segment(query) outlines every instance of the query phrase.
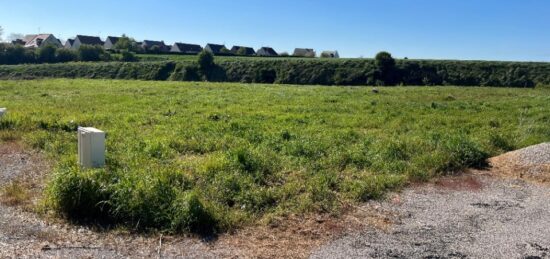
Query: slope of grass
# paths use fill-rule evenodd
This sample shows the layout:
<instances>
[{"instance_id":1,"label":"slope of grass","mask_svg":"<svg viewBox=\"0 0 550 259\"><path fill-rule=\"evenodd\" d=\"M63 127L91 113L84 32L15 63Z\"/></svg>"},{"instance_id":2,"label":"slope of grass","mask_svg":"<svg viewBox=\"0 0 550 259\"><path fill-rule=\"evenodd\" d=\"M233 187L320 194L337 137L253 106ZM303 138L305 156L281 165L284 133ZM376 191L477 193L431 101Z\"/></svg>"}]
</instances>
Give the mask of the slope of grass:
<instances>
[{"instance_id":1,"label":"slope of grass","mask_svg":"<svg viewBox=\"0 0 550 259\"><path fill-rule=\"evenodd\" d=\"M440 87L410 87L382 88L378 95L363 87L303 87L271 85L94 80L58 80L0 81L0 106L8 107L9 113L0 120L0 140L21 139L31 147L44 150L57 165L49 183L45 198L47 206L71 218L111 222L141 229L153 228L177 232L224 231L241 225L291 213L338 213L342 205L379 197L389 190L398 188L411 181L424 180L439 174L457 171L470 166L482 166L486 157L512 149L550 140L550 89L511 89ZM80 170L76 164L76 129L78 125L96 127L107 132L107 168L99 170Z\"/></svg>"}]
</instances>

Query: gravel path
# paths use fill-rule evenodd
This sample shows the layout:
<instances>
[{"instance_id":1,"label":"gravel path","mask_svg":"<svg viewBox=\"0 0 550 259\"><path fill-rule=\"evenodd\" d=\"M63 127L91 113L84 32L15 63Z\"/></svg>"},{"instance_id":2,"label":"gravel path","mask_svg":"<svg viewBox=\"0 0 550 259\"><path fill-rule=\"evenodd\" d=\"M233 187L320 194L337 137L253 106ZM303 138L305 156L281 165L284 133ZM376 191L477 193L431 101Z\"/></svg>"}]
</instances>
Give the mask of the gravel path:
<instances>
[{"instance_id":1,"label":"gravel path","mask_svg":"<svg viewBox=\"0 0 550 259\"><path fill-rule=\"evenodd\" d=\"M550 186L547 181L550 177L550 143L545 143L516 151L491 159L491 163L494 167L489 171L475 171L461 176L443 178L431 184L410 188L386 201L380 202L371 202L365 205L365 210L378 210L393 215L390 226L386 229L369 227L363 230L348 234L328 244L312 253L312 258L504 258L550 258Z\"/></svg>"}]
</instances>

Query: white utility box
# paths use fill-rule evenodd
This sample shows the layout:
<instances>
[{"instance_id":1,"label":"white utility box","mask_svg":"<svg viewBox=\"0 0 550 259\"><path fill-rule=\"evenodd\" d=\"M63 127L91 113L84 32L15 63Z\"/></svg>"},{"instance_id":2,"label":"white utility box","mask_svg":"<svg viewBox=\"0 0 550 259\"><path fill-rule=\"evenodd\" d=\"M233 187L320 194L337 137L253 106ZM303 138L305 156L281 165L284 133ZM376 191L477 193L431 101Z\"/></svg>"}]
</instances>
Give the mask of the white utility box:
<instances>
[{"instance_id":1,"label":"white utility box","mask_svg":"<svg viewBox=\"0 0 550 259\"><path fill-rule=\"evenodd\" d=\"M5 108L0 108L0 119L7 111L7 109Z\"/></svg>"},{"instance_id":2,"label":"white utility box","mask_svg":"<svg viewBox=\"0 0 550 259\"><path fill-rule=\"evenodd\" d=\"M99 168L104 166L105 162L105 132L91 127L78 127L78 149L79 163L81 167L86 168Z\"/></svg>"}]
</instances>

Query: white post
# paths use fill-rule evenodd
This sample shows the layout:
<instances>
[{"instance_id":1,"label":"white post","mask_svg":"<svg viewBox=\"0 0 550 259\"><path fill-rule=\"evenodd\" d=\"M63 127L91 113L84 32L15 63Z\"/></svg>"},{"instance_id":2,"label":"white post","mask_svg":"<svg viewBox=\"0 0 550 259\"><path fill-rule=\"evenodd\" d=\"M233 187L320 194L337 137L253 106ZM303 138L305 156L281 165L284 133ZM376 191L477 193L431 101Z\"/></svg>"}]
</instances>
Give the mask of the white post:
<instances>
[{"instance_id":1,"label":"white post","mask_svg":"<svg viewBox=\"0 0 550 259\"><path fill-rule=\"evenodd\" d=\"M78 127L78 157L79 165L83 168L99 168L105 166L105 132L91 127Z\"/></svg>"}]
</instances>

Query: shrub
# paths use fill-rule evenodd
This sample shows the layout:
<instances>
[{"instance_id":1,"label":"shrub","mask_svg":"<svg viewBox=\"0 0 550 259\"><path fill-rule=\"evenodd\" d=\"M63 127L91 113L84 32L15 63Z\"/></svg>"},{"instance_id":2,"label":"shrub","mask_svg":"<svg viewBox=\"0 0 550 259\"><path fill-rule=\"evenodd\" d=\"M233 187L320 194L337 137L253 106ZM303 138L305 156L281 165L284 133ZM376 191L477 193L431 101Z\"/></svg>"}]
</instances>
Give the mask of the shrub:
<instances>
[{"instance_id":1,"label":"shrub","mask_svg":"<svg viewBox=\"0 0 550 259\"><path fill-rule=\"evenodd\" d=\"M98 61L102 60L102 56L104 53L103 47L99 46L85 45L81 45L77 51L78 55L78 59L81 61Z\"/></svg>"},{"instance_id":2,"label":"shrub","mask_svg":"<svg viewBox=\"0 0 550 259\"><path fill-rule=\"evenodd\" d=\"M57 62L65 62L76 61L77 59L77 55L75 51L73 50L61 48L57 48L56 51L56 58Z\"/></svg>"},{"instance_id":3,"label":"shrub","mask_svg":"<svg viewBox=\"0 0 550 259\"><path fill-rule=\"evenodd\" d=\"M389 52L382 51L382 52L377 53L375 57L375 63L378 68L382 71L389 71L395 68L395 61Z\"/></svg>"},{"instance_id":4,"label":"shrub","mask_svg":"<svg viewBox=\"0 0 550 259\"><path fill-rule=\"evenodd\" d=\"M137 58L134 53L130 52L126 50L123 50L121 53L121 55L120 60L126 62L132 62L137 61Z\"/></svg>"},{"instance_id":5,"label":"shrub","mask_svg":"<svg viewBox=\"0 0 550 259\"><path fill-rule=\"evenodd\" d=\"M20 45L13 45L5 43L0 43L0 64L5 64L10 65L14 64L35 63L36 61L35 54L32 49L25 48Z\"/></svg>"},{"instance_id":6,"label":"shrub","mask_svg":"<svg viewBox=\"0 0 550 259\"><path fill-rule=\"evenodd\" d=\"M56 47L48 44L37 49L36 52L37 61L40 63L51 63L56 62Z\"/></svg>"},{"instance_id":7,"label":"shrub","mask_svg":"<svg viewBox=\"0 0 550 259\"><path fill-rule=\"evenodd\" d=\"M272 69L261 69L263 70L259 70L255 78L255 82L260 83L270 83L268 84L274 83L277 77L276 71Z\"/></svg>"},{"instance_id":8,"label":"shrub","mask_svg":"<svg viewBox=\"0 0 550 259\"><path fill-rule=\"evenodd\" d=\"M136 42L134 39L127 36L123 34L114 45L113 48L113 49L121 51L134 52L138 51L138 47Z\"/></svg>"},{"instance_id":9,"label":"shrub","mask_svg":"<svg viewBox=\"0 0 550 259\"><path fill-rule=\"evenodd\" d=\"M198 56L198 61L199 69L203 72L205 73L211 69L214 65L214 56L208 51L204 50L200 52Z\"/></svg>"},{"instance_id":10,"label":"shrub","mask_svg":"<svg viewBox=\"0 0 550 259\"><path fill-rule=\"evenodd\" d=\"M200 74L200 70L198 66L193 64L189 65L185 64L178 63L180 64L177 64L175 69L173 73L171 74L170 79L170 80L175 81L200 81L201 77Z\"/></svg>"}]
</instances>

